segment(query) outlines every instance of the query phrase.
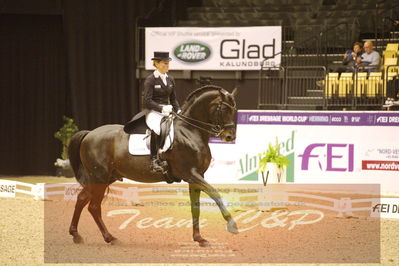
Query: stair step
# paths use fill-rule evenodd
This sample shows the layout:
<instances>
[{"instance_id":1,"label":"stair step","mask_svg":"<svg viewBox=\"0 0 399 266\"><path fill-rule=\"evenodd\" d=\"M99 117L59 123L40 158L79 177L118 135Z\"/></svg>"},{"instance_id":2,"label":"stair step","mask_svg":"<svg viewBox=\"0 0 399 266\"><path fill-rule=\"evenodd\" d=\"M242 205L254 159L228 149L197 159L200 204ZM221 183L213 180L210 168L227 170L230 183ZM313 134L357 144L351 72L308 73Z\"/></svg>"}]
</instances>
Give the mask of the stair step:
<instances>
[{"instance_id":1,"label":"stair step","mask_svg":"<svg viewBox=\"0 0 399 266\"><path fill-rule=\"evenodd\" d=\"M287 98L295 100L323 100L323 97L318 96L314 97L304 96L290 96Z\"/></svg>"},{"instance_id":2,"label":"stair step","mask_svg":"<svg viewBox=\"0 0 399 266\"><path fill-rule=\"evenodd\" d=\"M324 103L323 97L317 97L313 96L309 97L305 96L290 96L292 97L288 97L288 102L289 104L298 105L323 105Z\"/></svg>"},{"instance_id":3,"label":"stair step","mask_svg":"<svg viewBox=\"0 0 399 266\"><path fill-rule=\"evenodd\" d=\"M323 89L309 89L306 91L307 95L307 96L312 97L323 97L323 93L324 93Z\"/></svg>"}]
</instances>

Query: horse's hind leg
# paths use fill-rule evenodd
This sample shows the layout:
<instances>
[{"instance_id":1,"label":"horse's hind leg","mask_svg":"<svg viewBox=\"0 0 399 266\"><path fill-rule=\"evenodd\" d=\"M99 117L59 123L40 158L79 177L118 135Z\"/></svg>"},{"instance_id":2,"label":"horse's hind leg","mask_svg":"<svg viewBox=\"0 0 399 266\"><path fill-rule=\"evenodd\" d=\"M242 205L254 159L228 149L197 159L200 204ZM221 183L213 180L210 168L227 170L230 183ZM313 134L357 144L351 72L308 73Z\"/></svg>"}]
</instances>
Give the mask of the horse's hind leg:
<instances>
[{"instance_id":1,"label":"horse's hind leg","mask_svg":"<svg viewBox=\"0 0 399 266\"><path fill-rule=\"evenodd\" d=\"M74 243L79 243L84 242L82 238L79 234L77 228L82 210L87 205L90 200L90 195L86 187L85 186L79 194L78 194L74 212L73 216L69 230L70 235L72 235Z\"/></svg>"},{"instance_id":2,"label":"horse's hind leg","mask_svg":"<svg viewBox=\"0 0 399 266\"><path fill-rule=\"evenodd\" d=\"M104 197L104 195L105 191L108 186L107 184L91 184L90 187L91 200L88 209L89 211L93 217L102 234L104 238L105 242L109 243L111 242L115 242L117 239L110 234L107 229L102 219L101 214L101 204Z\"/></svg>"}]
</instances>

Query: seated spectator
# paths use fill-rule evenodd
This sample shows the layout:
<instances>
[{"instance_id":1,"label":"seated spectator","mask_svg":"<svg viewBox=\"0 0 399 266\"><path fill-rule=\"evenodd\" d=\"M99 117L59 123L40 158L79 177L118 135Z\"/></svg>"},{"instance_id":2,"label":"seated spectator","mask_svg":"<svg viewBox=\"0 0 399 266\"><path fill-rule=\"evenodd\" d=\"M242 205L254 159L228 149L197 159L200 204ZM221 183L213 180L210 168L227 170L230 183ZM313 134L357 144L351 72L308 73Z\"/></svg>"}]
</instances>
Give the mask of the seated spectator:
<instances>
[{"instance_id":1,"label":"seated spectator","mask_svg":"<svg viewBox=\"0 0 399 266\"><path fill-rule=\"evenodd\" d=\"M346 66L347 67L341 67L336 69L334 72L338 72L340 74L343 72L353 72L356 62L357 58L360 57L363 52L362 49L363 45L359 42L355 42L353 45L353 50L347 50L344 55L342 62L342 64Z\"/></svg>"},{"instance_id":2,"label":"seated spectator","mask_svg":"<svg viewBox=\"0 0 399 266\"><path fill-rule=\"evenodd\" d=\"M380 56L378 52L374 51L374 47L372 41L366 41L364 44L364 52L361 56L356 59L356 64L358 71L363 72L377 72L379 71L380 61Z\"/></svg>"},{"instance_id":3,"label":"seated spectator","mask_svg":"<svg viewBox=\"0 0 399 266\"><path fill-rule=\"evenodd\" d=\"M347 50L344 55L343 57L342 64L346 67L340 67L331 72L338 72L339 76L344 72L354 72L357 58L361 56L362 52L362 43L356 41L353 45L353 50ZM321 80L316 82L316 86L323 87L324 85L324 80Z\"/></svg>"}]
</instances>

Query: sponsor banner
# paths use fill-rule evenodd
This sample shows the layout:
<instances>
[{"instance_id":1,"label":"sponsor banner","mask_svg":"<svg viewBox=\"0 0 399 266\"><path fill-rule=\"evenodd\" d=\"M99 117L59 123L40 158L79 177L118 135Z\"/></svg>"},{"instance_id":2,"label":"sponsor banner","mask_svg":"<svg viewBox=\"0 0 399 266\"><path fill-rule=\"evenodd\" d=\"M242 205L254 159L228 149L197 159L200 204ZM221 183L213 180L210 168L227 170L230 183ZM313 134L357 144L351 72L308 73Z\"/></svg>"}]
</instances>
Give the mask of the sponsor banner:
<instances>
[{"instance_id":1,"label":"sponsor banner","mask_svg":"<svg viewBox=\"0 0 399 266\"><path fill-rule=\"evenodd\" d=\"M170 70L259 70L262 63L266 58L268 59L263 65L272 67L279 66L281 62L281 26L263 26L261 27L233 27L209 28L189 27L191 28L178 27L146 28L145 33L146 49L145 54L146 70L154 69L151 59L153 56L154 51L168 51L173 61L170 66Z\"/></svg>"},{"instance_id":2,"label":"sponsor banner","mask_svg":"<svg viewBox=\"0 0 399 266\"><path fill-rule=\"evenodd\" d=\"M244 111L239 113L238 120L238 124L269 125L311 125L318 126L322 125L333 126L399 126L399 113L375 112L299 112L264 112Z\"/></svg>"},{"instance_id":3,"label":"sponsor banner","mask_svg":"<svg viewBox=\"0 0 399 266\"><path fill-rule=\"evenodd\" d=\"M399 161L375 161L365 160L363 161L362 162L362 169L365 170L373 170L392 171L399 171Z\"/></svg>"},{"instance_id":4,"label":"sponsor banner","mask_svg":"<svg viewBox=\"0 0 399 266\"><path fill-rule=\"evenodd\" d=\"M259 162L262 154L266 152L270 142L274 144L278 141L281 153L286 156L290 161L290 165L286 168L284 182L294 182L295 157L294 159L296 145L297 131L288 129L276 131L274 129L270 129L270 126L238 125L237 129L236 148L237 155L238 157L236 163L236 182L241 183L263 183L262 174L258 172ZM278 178L270 176L267 183L277 183Z\"/></svg>"},{"instance_id":5,"label":"sponsor banner","mask_svg":"<svg viewBox=\"0 0 399 266\"><path fill-rule=\"evenodd\" d=\"M223 184L234 183L236 179L236 170L237 152L235 143L227 143L220 141L216 141L216 138L212 138L209 145L211 151L212 157L209 167L205 174L205 178L209 183L216 184Z\"/></svg>"},{"instance_id":6,"label":"sponsor banner","mask_svg":"<svg viewBox=\"0 0 399 266\"><path fill-rule=\"evenodd\" d=\"M16 181L2 180L0 180L0 197L15 197L16 193Z\"/></svg>"},{"instance_id":7,"label":"sponsor banner","mask_svg":"<svg viewBox=\"0 0 399 266\"><path fill-rule=\"evenodd\" d=\"M375 200L372 205L371 217L382 218L399 218L399 198L378 198L380 199L375 199Z\"/></svg>"},{"instance_id":8,"label":"sponsor banner","mask_svg":"<svg viewBox=\"0 0 399 266\"><path fill-rule=\"evenodd\" d=\"M261 174L257 172L261 155L267 150L269 144L278 142L281 152L288 157L290 164L286 172L286 182L307 184L311 183L332 184L381 184L381 191L386 194L399 194L399 181L397 177L399 169L399 148L396 141L399 134L399 125L396 125L396 117L399 117L399 112L279 112L257 111L239 111L238 117L237 136L235 143L230 145L218 144L211 145L212 153L215 167L222 163L227 157L230 162L235 156L235 164L229 162L221 172L216 169L206 172L206 177L213 182L217 179L221 183L229 182L234 183L262 183ZM326 121L323 125L319 120L311 117L326 117ZM342 118L340 122L332 122L332 117ZM290 117L290 121L286 121L283 117ZM253 117L260 118L256 122ZM346 123L344 117L349 118ZM212 176L217 173L218 177Z\"/></svg>"}]
</instances>

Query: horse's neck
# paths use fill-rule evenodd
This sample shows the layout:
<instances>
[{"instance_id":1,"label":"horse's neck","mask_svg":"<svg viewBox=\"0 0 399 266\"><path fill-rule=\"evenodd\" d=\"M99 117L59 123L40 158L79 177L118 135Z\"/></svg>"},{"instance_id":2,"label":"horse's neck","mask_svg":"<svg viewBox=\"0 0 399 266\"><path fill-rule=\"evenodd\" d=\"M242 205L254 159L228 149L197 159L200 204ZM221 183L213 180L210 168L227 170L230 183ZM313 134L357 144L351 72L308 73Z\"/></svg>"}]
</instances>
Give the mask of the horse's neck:
<instances>
[{"instance_id":1,"label":"horse's neck","mask_svg":"<svg viewBox=\"0 0 399 266\"><path fill-rule=\"evenodd\" d=\"M208 110L207 112L204 107L205 103L207 106L207 103L203 101L199 102L199 101L182 112L183 115L192 119L194 119L202 122L209 123L209 117L210 115ZM187 128L191 131L198 132L197 134L202 138L204 142L208 143L210 138L211 137L209 133L204 130L200 129L185 122L181 121L181 126ZM191 122L189 123L204 127L198 123L189 121Z\"/></svg>"},{"instance_id":2,"label":"horse's neck","mask_svg":"<svg viewBox=\"0 0 399 266\"><path fill-rule=\"evenodd\" d=\"M210 139L211 136L210 133L209 133L204 130L192 125L189 124L192 124L197 125L197 123L195 122L189 121L189 123L186 122L179 119L176 120L176 130L178 130L178 128L182 128L183 130L187 130L193 134L197 135L204 143L208 143ZM187 117L196 119L197 121L198 119L199 118L195 118L189 115ZM202 121L204 120L199 120Z\"/></svg>"},{"instance_id":3,"label":"horse's neck","mask_svg":"<svg viewBox=\"0 0 399 266\"><path fill-rule=\"evenodd\" d=\"M209 103L212 99L214 97L207 95L203 96L198 98L200 99L194 101L193 104L183 111L183 114L188 117L204 122L209 123L210 114L208 108Z\"/></svg>"}]
</instances>

